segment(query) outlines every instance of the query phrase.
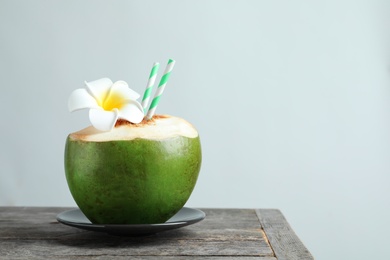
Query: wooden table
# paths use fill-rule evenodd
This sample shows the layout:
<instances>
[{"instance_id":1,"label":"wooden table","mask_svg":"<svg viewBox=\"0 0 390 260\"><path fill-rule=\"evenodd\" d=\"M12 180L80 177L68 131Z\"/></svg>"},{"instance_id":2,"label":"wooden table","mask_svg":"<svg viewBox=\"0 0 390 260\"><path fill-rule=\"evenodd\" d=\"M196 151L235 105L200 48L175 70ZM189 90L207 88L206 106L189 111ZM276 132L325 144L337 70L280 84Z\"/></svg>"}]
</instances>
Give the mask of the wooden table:
<instances>
[{"instance_id":1,"label":"wooden table","mask_svg":"<svg viewBox=\"0 0 390 260\"><path fill-rule=\"evenodd\" d=\"M273 209L202 209L207 215L204 220L196 224L178 229L159 233L151 236L139 237L123 237L108 235L104 233L83 230L61 224L56 219L57 214L70 208L36 207L0 207L0 259L97 259L101 260L112 259L162 259L226 259L299 260L314 259L295 234L280 211Z\"/></svg>"}]
</instances>

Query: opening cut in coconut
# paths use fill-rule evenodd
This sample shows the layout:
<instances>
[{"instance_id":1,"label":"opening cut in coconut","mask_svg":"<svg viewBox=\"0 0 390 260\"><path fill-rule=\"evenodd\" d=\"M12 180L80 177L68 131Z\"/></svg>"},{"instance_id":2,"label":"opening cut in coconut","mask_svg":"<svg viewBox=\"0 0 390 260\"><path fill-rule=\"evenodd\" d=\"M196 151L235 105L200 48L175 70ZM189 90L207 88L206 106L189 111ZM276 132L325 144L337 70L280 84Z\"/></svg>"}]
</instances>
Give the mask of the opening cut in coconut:
<instances>
[{"instance_id":1,"label":"opening cut in coconut","mask_svg":"<svg viewBox=\"0 0 390 260\"><path fill-rule=\"evenodd\" d=\"M181 118L168 115L155 115L152 120L144 120L138 124L134 124L124 120L118 120L115 126L111 131L103 132L98 130L92 126L90 126L77 132L70 134L70 138L74 140L97 142L103 142L121 140L132 140L138 138L154 140L160 140L177 136L182 136L190 138L196 138L198 134L197 130L188 122Z\"/></svg>"}]
</instances>

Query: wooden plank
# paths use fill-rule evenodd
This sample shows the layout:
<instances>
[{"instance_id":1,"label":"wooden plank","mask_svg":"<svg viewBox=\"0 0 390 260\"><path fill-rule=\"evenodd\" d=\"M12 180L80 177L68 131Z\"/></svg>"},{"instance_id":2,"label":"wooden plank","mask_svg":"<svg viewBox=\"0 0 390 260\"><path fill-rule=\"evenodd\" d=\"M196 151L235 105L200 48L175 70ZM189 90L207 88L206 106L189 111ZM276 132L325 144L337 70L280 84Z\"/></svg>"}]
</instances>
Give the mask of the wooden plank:
<instances>
[{"instance_id":1,"label":"wooden plank","mask_svg":"<svg viewBox=\"0 0 390 260\"><path fill-rule=\"evenodd\" d=\"M11 240L0 242L0 255L5 256L43 256L41 257L52 256L54 260L59 256L97 256L101 255L118 256L243 256L264 256L259 253L259 247L254 243L251 244L243 242L227 241L221 241L173 240L153 240L138 242L126 239L112 241L106 238L103 240L91 240L93 241L75 239L46 241L48 240L37 240L33 241L25 240Z\"/></svg>"},{"instance_id":2,"label":"wooden plank","mask_svg":"<svg viewBox=\"0 0 390 260\"><path fill-rule=\"evenodd\" d=\"M296 235L280 211L276 209L257 209L256 212L260 222L263 228L277 259L280 260L313 260L314 258L307 249L302 243Z\"/></svg>"},{"instance_id":3,"label":"wooden plank","mask_svg":"<svg viewBox=\"0 0 390 260\"><path fill-rule=\"evenodd\" d=\"M251 259L276 260L258 220L255 210L239 209L204 209L207 215L206 219L199 223L183 228L145 237L122 237L112 236L101 233L86 231L60 224L55 220L55 216L68 208L0 208L0 255L5 259L40 259L44 258L61 259L110 259L114 257L138 259L154 259L158 258L169 259L195 258L208 259L224 259L232 257L236 259Z\"/></svg>"},{"instance_id":4,"label":"wooden plank","mask_svg":"<svg viewBox=\"0 0 390 260\"><path fill-rule=\"evenodd\" d=\"M135 260L169 260L186 259L195 260L199 259L204 260L227 260L231 259L238 260L278 260L274 257L246 257L236 256L228 257L230 256L225 257L213 256L209 257L189 256L143 256L139 257L133 256L130 258L127 256L111 256L103 255L101 256L67 256L63 257L61 256L54 258L57 260L130 260L128 259ZM28 258L23 257L1 258L3 260L23 260L27 259L32 260L42 260L42 257L37 257L33 256Z\"/></svg>"}]
</instances>

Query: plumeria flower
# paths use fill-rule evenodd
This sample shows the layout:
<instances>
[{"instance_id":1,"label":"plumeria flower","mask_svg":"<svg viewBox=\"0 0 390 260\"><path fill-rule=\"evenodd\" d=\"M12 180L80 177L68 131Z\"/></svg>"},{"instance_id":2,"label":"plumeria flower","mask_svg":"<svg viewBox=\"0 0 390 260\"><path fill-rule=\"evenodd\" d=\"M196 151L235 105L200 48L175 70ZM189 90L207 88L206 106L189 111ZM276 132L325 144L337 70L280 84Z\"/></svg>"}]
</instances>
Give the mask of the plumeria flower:
<instances>
[{"instance_id":1,"label":"plumeria flower","mask_svg":"<svg viewBox=\"0 0 390 260\"><path fill-rule=\"evenodd\" d=\"M138 93L130 89L125 81L118 81L114 83L109 78L103 78L90 82L85 82L86 88L82 88L74 90L69 97L68 106L70 112L89 108L89 117L90 121L95 128L102 131L109 131L114 127L117 120L119 119L123 119L133 123L140 123L143 119L144 116L143 109L140 103L136 101L140 96Z\"/></svg>"}]
</instances>

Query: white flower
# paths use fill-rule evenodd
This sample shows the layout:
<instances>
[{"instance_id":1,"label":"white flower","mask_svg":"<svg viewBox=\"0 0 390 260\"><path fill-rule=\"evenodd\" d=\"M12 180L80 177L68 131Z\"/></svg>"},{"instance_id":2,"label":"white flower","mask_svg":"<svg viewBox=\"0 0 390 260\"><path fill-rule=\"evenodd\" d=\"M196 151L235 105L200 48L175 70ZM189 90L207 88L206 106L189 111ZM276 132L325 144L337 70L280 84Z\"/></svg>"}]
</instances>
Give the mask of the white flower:
<instances>
[{"instance_id":1,"label":"white flower","mask_svg":"<svg viewBox=\"0 0 390 260\"><path fill-rule=\"evenodd\" d=\"M114 127L117 120L119 119L123 119L133 123L140 123L143 119L144 116L143 109L140 103L135 100L141 96L137 93L129 88L126 82L122 81L118 81L114 83L109 78L104 78L90 82L85 82L86 88L82 88L74 90L69 97L68 106L70 113L77 110L89 108L89 117L90 121L95 128L102 131L109 131Z\"/></svg>"}]
</instances>

